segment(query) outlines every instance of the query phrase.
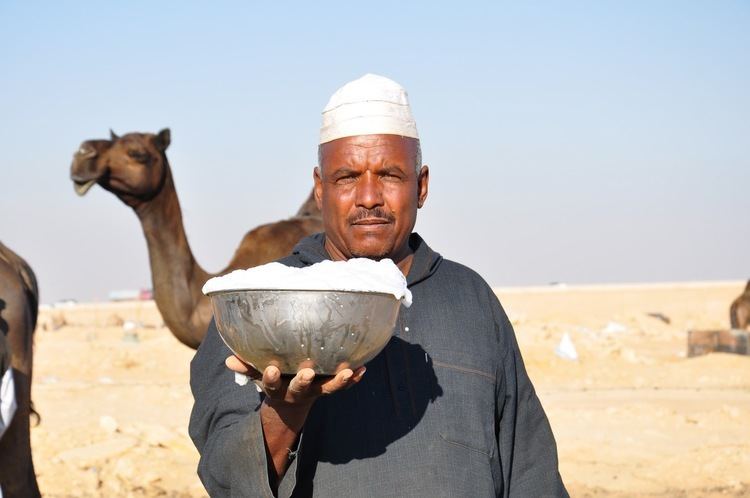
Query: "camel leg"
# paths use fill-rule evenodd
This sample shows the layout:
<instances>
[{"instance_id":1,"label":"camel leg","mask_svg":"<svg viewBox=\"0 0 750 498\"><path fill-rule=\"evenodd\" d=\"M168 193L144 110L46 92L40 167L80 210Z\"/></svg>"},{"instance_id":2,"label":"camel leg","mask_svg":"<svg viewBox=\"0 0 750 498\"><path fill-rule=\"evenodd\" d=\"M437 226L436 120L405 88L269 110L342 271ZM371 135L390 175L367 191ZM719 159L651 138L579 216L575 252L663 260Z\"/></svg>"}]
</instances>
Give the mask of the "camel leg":
<instances>
[{"instance_id":1,"label":"camel leg","mask_svg":"<svg viewBox=\"0 0 750 498\"><path fill-rule=\"evenodd\" d=\"M739 323L737 315L738 312L737 307L738 309L738 304L736 300L735 302L733 302L730 308L730 323L731 329L739 329Z\"/></svg>"},{"instance_id":2,"label":"camel leg","mask_svg":"<svg viewBox=\"0 0 750 498\"><path fill-rule=\"evenodd\" d=\"M732 303L730 310L730 321L732 329L736 329L745 330L750 324L750 296L743 295Z\"/></svg>"},{"instance_id":3,"label":"camel leg","mask_svg":"<svg viewBox=\"0 0 750 498\"><path fill-rule=\"evenodd\" d=\"M747 305L745 306L740 306L736 314L737 318L737 328L745 331L750 323L750 303L742 303Z\"/></svg>"}]
</instances>

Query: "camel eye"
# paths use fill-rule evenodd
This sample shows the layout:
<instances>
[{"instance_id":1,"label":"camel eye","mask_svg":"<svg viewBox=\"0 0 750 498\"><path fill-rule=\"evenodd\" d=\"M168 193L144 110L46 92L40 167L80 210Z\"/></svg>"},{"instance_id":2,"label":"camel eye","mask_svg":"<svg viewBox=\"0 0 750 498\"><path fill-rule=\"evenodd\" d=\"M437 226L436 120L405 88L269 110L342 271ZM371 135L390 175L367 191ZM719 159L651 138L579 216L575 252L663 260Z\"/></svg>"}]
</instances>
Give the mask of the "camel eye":
<instances>
[{"instance_id":1,"label":"camel eye","mask_svg":"<svg viewBox=\"0 0 750 498\"><path fill-rule=\"evenodd\" d=\"M148 154L144 152L135 150L132 150L127 153L130 158L138 162L144 163L148 162Z\"/></svg>"}]
</instances>

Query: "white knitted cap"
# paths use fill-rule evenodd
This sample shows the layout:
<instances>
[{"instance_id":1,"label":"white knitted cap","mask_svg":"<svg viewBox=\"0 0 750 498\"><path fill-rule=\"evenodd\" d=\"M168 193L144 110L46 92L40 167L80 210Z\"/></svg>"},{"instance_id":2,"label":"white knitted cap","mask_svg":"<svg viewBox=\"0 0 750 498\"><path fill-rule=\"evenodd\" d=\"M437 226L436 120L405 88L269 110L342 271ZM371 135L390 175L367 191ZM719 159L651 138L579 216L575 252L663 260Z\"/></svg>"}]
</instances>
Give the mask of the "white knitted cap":
<instances>
[{"instance_id":1,"label":"white knitted cap","mask_svg":"<svg viewBox=\"0 0 750 498\"><path fill-rule=\"evenodd\" d=\"M322 113L322 121L319 144L325 143L344 137L374 134L391 134L419 139L416 124L412 115L405 89L394 81L379 75L367 74L344 85L334 93Z\"/></svg>"}]
</instances>

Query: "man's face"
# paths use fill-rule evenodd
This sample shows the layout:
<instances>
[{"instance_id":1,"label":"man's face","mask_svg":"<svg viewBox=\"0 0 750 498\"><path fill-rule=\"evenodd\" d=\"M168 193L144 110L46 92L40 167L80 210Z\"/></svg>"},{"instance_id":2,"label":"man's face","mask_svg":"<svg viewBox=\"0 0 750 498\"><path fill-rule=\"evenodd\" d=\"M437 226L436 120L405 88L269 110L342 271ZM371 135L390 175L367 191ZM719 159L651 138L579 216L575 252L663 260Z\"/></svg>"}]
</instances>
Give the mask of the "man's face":
<instances>
[{"instance_id":1,"label":"man's face","mask_svg":"<svg viewBox=\"0 0 750 498\"><path fill-rule=\"evenodd\" d=\"M429 173L427 167L422 167L418 176L415 166L418 150L418 140L394 135L365 135L338 139L320 146L320 165L314 172L316 201L322 212L328 249L334 259L348 259L354 257L366 257L376 259L388 257L398 262L409 254L408 239L415 225L417 209L422 206L427 196Z\"/></svg>"}]
</instances>

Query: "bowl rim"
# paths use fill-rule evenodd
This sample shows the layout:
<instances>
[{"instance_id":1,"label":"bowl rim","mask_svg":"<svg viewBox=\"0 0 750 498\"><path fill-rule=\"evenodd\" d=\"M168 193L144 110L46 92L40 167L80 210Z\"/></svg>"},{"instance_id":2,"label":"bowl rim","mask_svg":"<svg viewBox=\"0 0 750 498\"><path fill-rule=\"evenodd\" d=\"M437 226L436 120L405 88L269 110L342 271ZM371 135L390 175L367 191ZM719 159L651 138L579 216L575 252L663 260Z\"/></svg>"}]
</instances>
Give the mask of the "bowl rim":
<instances>
[{"instance_id":1,"label":"bowl rim","mask_svg":"<svg viewBox=\"0 0 750 498\"><path fill-rule=\"evenodd\" d=\"M287 293L328 292L367 295L375 295L386 296L400 302L400 299L396 298L392 293L376 291L340 290L336 289L276 289L225 289L212 291L206 294L206 296L211 297L222 294L245 292L270 292Z\"/></svg>"}]
</instances>

